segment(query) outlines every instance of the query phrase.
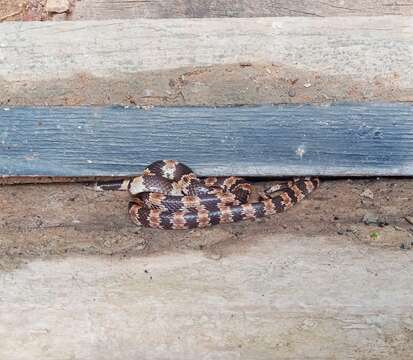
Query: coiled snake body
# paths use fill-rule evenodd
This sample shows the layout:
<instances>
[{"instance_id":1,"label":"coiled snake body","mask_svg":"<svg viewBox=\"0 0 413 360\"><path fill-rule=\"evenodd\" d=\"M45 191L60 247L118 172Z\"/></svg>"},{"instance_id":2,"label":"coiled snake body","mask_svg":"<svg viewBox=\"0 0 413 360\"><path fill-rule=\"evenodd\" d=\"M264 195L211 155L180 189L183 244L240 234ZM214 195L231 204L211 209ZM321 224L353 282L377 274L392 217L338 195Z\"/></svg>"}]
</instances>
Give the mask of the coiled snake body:
<instances>
[{"instance_id":1,"label":"coiled snake body","mask_svg":"<svg viewBox=\"0 0 413 360\"><path fill-rule=\"evenodd\" d=\"M199 228L222 223L228 223L248 219L254 219L285 211L301 200L318 187L320 181L315 178L309 178L297 179L270 187L260 194L258 201L249 202L252 189L252 185L242 178L236 177L212 177L204 179L198 178L188 166L173 160L159 160L148 166L144 171L143 175L130 180L124 185L134 197L129 204L129 214L131 219L136 225L164 229L184 229Z\"/></svg>"}]
</instances>

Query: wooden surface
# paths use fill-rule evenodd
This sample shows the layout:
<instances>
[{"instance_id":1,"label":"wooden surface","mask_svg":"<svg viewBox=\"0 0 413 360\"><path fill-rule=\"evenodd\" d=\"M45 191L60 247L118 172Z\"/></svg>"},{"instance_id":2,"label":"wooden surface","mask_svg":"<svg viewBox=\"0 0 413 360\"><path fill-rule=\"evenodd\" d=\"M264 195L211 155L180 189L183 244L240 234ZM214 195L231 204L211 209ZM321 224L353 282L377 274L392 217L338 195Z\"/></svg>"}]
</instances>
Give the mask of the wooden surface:
<instances>
[{"instance_id":1,"label":"wooden surface","mask_svg":"<svg viewBox=\"0 0 413 360\"><path fill-rule=\"evenodd\" d=\"M279 235L275 231L265 235L250 237L248 247L238 241L223 256L218 253L207 256L198 251L165 252L152 256L127 258L78 256L28 262L18 270L0 273L1 358L29 360L83 359L87 360L156 359L184 360L199 359L205 360L252 359L257 360L280 359L302 359L409 360L412 354L413 300L412 270L413 252L382 248L375 249L358 242L342 241L343 237L328 238ZM115 236L108 246L123 238L123 234ZM49 248L45 240L39 253Z\"/></svg>"},{"instance_id":2,"label":"wooden surface","mask_svg":"<svg viewBox=\"0 0 413 360\"><path fill-rule=\"evenodd\" d=\"M313 16L317 17L330 16L350 16L361 15L365 16L388 15L413 15L413 3L379 0L328 0L324 1L302 0L280 0L276 1L260 0L251 1L239 0L222 0L218 1L204 0L182 0L156 1L152 0L140 1L122 0L114 2L110 0L84 0L76 2L70 18L74 20L144 18L188 18L227 17L252 17L275 16Z\"/></svg>"},{"instance_id":3,"label":"wooden surface","mask_svg":"<svg viewBox=\"0 0 413 360\"><path fill-rule=\"evenodd\" d=\"M413 17L387 16L388 17L294 18L213 19L122 20L36 23L0 23L0 103L21 103L21 99L27 99L25 105L37 104L36 98L41 97L44 105L57 104L113 103L112 92L117 91L115 99L126 100L137 95L148 102L164 98L184 99L180 104L203 104L207 100L197 98L196 93L219 93L224 99L221 104L251 103L245 100L244 92L276 94L279 82L286 78L292 84L296 84L295 73L300 75L301 84L304 89L318 88L320 101L346 89L340 100L359 91L362 99L379 98L384 88L405 102L413 99L413 73L411 69L413 54ZM186 101L185 92L176 90L197 73L207 72L206 67L224 67L240 63L244 68L254 64L269 65L262 73L271 78L264 86L259 86L262 75L248 77L242 83L242 89L227 80L221 84L218 77L197 80L192 89L192 101ZM264 96L270 103L285 102L281 96ZM88 99L82 98L91 84L95 84L93 95ZM176 78L169 73L183 68L188 69ZM162 90L156 89L160 74L164 74ZM293 93L283 92L287 98L295 97ZM146 74L145 81L138 77Z\"/></svg>"},{"instance_id":4,"label":"wooden surface","mask_svg":"<svg viewBox=\"0 0 413 360\"><path fill-rule=\"evenodd\" d=\"M203 66L250 62L288 64L333 75L345 74L367 79L378 75L399 73L401 85L412 86L411 62L413 53L413 17L384 17L351 17L318 19L306 18L215 19L155 20L133 20L119 21L113 20L97 22L19 23L2 24L0 28L1 60L0 77L7 81L43 80L69 77L75 74L84 72L98 77L115 76L119 73L129 73L164 70L189 66Z\"/></svg>"},{"instance_id":5,"label":"wooden surface","mask_svg":"<svg viewBox=\"0 0 413 360\"><path fill-rule=\"evenodd\" d=\"M185 162L201 175L243 175L256 176L319 175L413 175L413 106L397 104L355 105L309 106L278 106L215 108L156 108L149 110L117 107L45 108L13 108L0 112L0 138L1 142L0 173L4 175L96 176L129 175L141 172L145 166L157 159L171 158Z\"/></svg>"}]
</instances>

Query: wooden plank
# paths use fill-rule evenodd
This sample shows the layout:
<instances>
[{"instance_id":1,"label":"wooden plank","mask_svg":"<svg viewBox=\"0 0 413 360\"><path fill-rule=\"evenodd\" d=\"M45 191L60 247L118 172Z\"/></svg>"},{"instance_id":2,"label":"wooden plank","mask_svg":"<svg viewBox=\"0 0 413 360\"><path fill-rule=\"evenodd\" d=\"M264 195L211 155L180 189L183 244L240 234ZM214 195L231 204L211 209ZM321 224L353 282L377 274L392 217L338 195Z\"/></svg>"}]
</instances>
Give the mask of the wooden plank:
<instances>
[{"instance_id":1,"label":"wooden plank","mask_svg":"<svg viewBox=\"0 0 413 360\"><path fill-rule=\"evenodd\" d=\"M362 99L413 101L413 73L411 69L413 54L413 17L390 16L386 17L296 18L208 19L124 20L35 23L0 23L0 104L98 104L123 103L131 99L136 103L154 104L193 105L211 104L207 98L216 97L212 104L274 103L320 101L353 99L354 92ZM251 64L263 66L261 72L253 73L248 68ZM244 64L234 72L240 76L231 75L233 64Z\"/></svg>"},{"instance_id":2,"label":"wooden plank","mask_svg":"<svg viewBox=\"0 0 413 360\"><path fill-rule=\"evenodd\" d=\"M89 20L147 18L196 18L219 17L253 17L276 16L311 16L315 17L334 16L356 16L399 15L413 15L413 3L407 2L391 2L384 0L328 0L324 1L302 0L280 0L276 1L260 0L251 1L239 0L222 0L218 1L192 0L171 0L164 2L149 0L142 1L128 0L121 0L114 2L110 0L84 0L77 1L69 18L73 20Z\"/></svg>"},{"instance_id":3,"label":"wooden plank","mask_svg":"<svg viewBox=\"0 0 413 360\"><path fill-rule=\"evenodd\" d=\"M333 176L362 175L394 175L413 176L413 107L406 104L342 104L327 106L278 106L211 108L156 108L149 110L117 107L41 108L13 108L0 112L0 174L7 176L99 176L125 176L141 172L145 166L157 159L170 158L185 162L201 175L287 176L312 174Z\"/></svg>"},{"instance_id":4,"label":"wooden plank","mask_svg":"<svg viewBox=\"0 0 413 360\"><path fill-rule=\"evenodd\" d=\"M163 232L144 233L130 230L120 233L108 226L104 234L114 234L105 243L100 238L88 239L97 233L84 229L76 240L63 242L68 230L50 229L49 237L44 236L34 245L29 231L24 232L26 246L32 246L37 253L36 262L22 258L20 269L0 272L0 312L2 341L0 359L166 359L173 360L202 359L302 359L409 360L413 350L411 342L413 299L412 269L413 252L386 247L369 246L342 236L308 236L304 228L299 235L279 235L281 224L265 234L245 236L245 231L211 230L207 232L186 232L186 237ZM146 244L137 242L143 238L150 243L171 243L174 248L149 256L133 256ZM60 241L60 248L77 253L74 257L60 253L44 260L52 244ZM128 245L119 256L103 256L114 248L120 247L119 243ZM64 221L75 220L83 225L71 225L73 229L84 225L84 220L71 213ZM69 206L63 193L57 208ZM84 256L85 252L101 250L98 256ZM205 238L212 238L216 245L205 246ZM2 234L2 243L10 242L10 234ZM16 245L10 245L10 254L16 254ZM112 225L110 217L105 216L106 222ZM112 217L117 215L108 207ZM294 227L303 221L300 217ZM79 232L72 230L73 237Z\"/></svg>"}]
</instances>

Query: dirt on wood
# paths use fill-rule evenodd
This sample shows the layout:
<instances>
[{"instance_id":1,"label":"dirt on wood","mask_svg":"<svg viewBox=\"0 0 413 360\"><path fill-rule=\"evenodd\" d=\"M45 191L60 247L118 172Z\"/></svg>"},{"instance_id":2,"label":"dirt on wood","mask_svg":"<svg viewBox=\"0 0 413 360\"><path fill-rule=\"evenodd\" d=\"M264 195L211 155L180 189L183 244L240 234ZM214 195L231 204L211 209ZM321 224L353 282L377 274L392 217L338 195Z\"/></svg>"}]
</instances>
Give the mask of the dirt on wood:
<instances>
[{"instance_id":1,"label":"dirt on wood","mask_svg":"<svg viewBox=\"0 0 413 360\"><path fill-rule=\"evenodd\" d=\"M239 358L241 353L247 358L275 358L277 353L283 358L345 358L343 354L362 359L410 359L413 325L409 287L413 234L413 179L323 179L319 190L287 212L258 220L185 231L170 231L140 228L132 224L127 215L128 193L114 191L98 192L82 183L60 184L37 184L7 185L0 177L0 269L2 288L0 299L0 351L5 357L38 358L87 358L143 358L141 353L130 353L138 347L151 348L144 358L168 348L169 358L185 358L183 349L200 355L200 344L209 358ZM278 103L320 103L336 101L413 101L411 90L398 86L401 74L394 73L385 78L378 76L369 83L342 77L330 77L277 64L243 64L230 65L119 76L114 79L96 79L87 74L63 81L7 83L0 78L0 105L125 105L129 106L176 105L220 105ZM44 0L0 0L0 21L63 20L71 14L47 15ZM7 180L31 182L31 178Z\"/></svg>"},{"instance_id":2,"label":"dirt on wood","mask_svg":"<svg viewBox=\"0 0 413 360\"><path fill-rule=\"evenodd\" d=\"M130 74L117 74L115 78L97 78L87 74L82 74L68 79L52 81L36 81L10 82L0 79L0 106L72 106L95 105L150 106L212 106L274 104L330 103L340 101L401 101L406 102L413 101L412 89L405 89L399 86L400 75L396 73L386 76L377 76L374 81L360 81L350 77L325 75L288 66L276 64L246 64L218 65L194 68L186 68ZM26 91L31 88L36 91Z\"/></svg>"},{"instance_id":3,"label":"dirt on wood","mask_svg":"<svg viewBox=\"0 0 413 360\"><path fill-rule=\"evenodd\" d=\"M0 222L0 264L4 271L36 258L63 257L77 254L128 257L141 256L185 249L194 249L204 252L206 256L223 257L230 251L245 251L260 235L273 234L290 234L300 236L340 236L344 241L361 242L369 245L409 251L413 240L413 180L399 179L366 179L362 180L324 180L320 189L294 208L283 214L268 217L254 222L250 221L195 230L173 231L139 228L131 223L127 215L128 193L114 191L98 192L83 184L8 185L0 187L0 207L2 211Z\"/></svg>"},{"instance_id":4,"label":"dirt on wood","mask_svg":"<svg viewBox=\"0 0 413 360\"><path fill-rule=\"evenodd\" d=\"M118 256L135 256L187 248L197 249L213 256L224 256L228 245L235 242L240 252L261 233L277 233L311 235L339 235L346 241L365 242L374 246L388 246L408 252L413 232L413 225L405 219L413 215L413 181L400 179L326 181L313 196L286 213L261 220L190 231L163 231L138 228L131 224L127 216L128 195L120 192L97 193L81 184L14 185L0 186L0 206L2 213L0 220L0 262L6 270L31 259L76 254ZM199 68L178 69L162 72L120 76L115 80L96 79L86 74L60 82L10 84L0 81L0 105L105 105L119 104L132 106L173 105L221 105L275 103L319 103L335 101L363 101L367 100L412 101L411 94L403 92L398 85L400 74L393 74L388 78L377 78L369 83L358 83L353 79L329 77L275 64L258 64L243 63ZM0 17L1 21L18 20L47 20L46 0L30 0L22 1L0 0ZM29 89L36 86L35 99L31 91L20 91L19 86Z\"/></svg>"},{"instance_id":5,"label":"dirt on wood","mask_svg":"<svg viewBox=\"0 0 413 360\"><path fill-rule=\"evenodd\" d=\"M45 8L46 0L0 0L0 21L41 21L50 19L47 13Z\"/></svg>"},{"instance_id":6,"label":"dirt on wood","mask_svg":"<svg viewBox=\"0 0 413 360\"><path fill-rule=\"evenodd\" d=\"M21 21L40 20L88 20L143 18L165 18L244 17L287 16L313 17L346 16L412 15L413 11L413 5L408 2L397 2L365 0L351 0L316 2L310 1L284 0L273 2L263 0L247 2L243 1L231 1L177 0L168 2L168 6L164 6L162 2L150 0L142 1L132 1L124 0L114 2L109 0L68 0L69 8L66 12L46 13L46 0L0 0L0 19ZM51 5L52 9L57 7Z\"/></svg>"}]
</instances>

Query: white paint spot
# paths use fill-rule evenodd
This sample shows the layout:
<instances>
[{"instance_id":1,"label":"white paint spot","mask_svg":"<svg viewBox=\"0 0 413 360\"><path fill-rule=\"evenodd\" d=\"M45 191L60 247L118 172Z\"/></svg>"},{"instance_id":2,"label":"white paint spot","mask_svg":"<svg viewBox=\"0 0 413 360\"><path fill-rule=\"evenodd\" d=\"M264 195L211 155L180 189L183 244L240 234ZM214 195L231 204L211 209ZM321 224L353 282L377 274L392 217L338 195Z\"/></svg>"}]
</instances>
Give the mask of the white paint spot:
<instances>
[{"instance_id":1,"label":"white paint spot","mask_svg":"<svg viewBox=\"0 0 413 360\"><path fill-rule=\"evenodd\" d=\"M3 108L4 111L10 111L10 108L6 107L7 108Z\"/></svg>"},{"instance_id":2,"label":"white paint spot","mask_svg":"<svg viewBox=\"0 0 413 360\"><path fill-rule=\"evenodd\" d=\"M8 133L9 132L5 131L1 133L0 136L1 144L4 145L6 144L6 141L8 137Z\"/></svg>"},{"instance_id":3,"label":"white paint spot","mask_svg":"<svg viewBox=\"0 0 413 360\"><path fill-rule=\"evenodd\" d=\"M305 147L304 145L300 145L296 150L296 155L297 155L301 158L303 158L303 156L305 153L306 152Z\"/></svg>"}]
</instances>

